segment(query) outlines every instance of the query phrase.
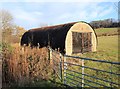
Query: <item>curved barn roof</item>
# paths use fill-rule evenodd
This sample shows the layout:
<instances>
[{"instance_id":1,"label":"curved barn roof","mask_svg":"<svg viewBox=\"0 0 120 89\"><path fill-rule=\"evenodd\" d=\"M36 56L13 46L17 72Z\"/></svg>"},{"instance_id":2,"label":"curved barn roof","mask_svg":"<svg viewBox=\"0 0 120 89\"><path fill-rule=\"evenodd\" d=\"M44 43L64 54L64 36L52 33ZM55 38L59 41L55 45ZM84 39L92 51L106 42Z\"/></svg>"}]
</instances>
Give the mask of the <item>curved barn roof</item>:
<instances>
[{"instance_id":1,"label":"curved barn roof","mask_svg":"<svg viewBox=\"0 0 120 89\"><path fill-rule=\"evenodd\" d=\"M76 22L70 22L72 23L60 24L61 25L48 26L37 28L30 29L30 31L43 30L50 30L51 28L51 30L63 28L62 29L64 28L73 26L75 23L78 23Z\"/></svg>"}]
</instances>

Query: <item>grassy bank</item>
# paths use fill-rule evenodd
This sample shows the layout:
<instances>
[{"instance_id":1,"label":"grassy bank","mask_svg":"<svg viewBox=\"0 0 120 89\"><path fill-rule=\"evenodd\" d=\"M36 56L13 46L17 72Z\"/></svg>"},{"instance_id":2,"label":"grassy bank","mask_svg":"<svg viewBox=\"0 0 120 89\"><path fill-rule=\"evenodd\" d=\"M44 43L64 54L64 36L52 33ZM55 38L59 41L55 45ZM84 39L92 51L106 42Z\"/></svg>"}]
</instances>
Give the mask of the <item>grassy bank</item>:
<instances>
[{"instance_id":1,"label":"grassy bank","mask_svg":"<svg viewBox=\"0 0 120 89\"><path fill-rule=\"evenodd\" d=\"M105 36L118 35L119 33L118 34L119 30L118 28L97 28L99 29L95 29L95 31L98 37L99 36Z\"/></svg>"}]
</instances>

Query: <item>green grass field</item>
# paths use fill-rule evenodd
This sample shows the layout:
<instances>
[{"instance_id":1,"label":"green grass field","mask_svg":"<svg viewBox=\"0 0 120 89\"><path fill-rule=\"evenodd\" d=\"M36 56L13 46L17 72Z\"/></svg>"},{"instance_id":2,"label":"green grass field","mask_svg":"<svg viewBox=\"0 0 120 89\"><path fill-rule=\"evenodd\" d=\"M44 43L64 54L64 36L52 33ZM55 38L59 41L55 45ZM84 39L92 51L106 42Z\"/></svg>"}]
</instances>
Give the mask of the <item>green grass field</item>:
<instances>
[{"instance_id":1,"label":"green grass field","mask_svg":"<svg viewBox=\"0 0 120 89\"><path fill-rule=\"evenodd\" d=\"M118 36L117 35L115 36L106 36L98 37L98 41L97 50L96 52L91 52L85 53L81 56L85 57L99 59L103 60L118 61Z\"/></svg>"},{"instance_id":2,"label":"green grass field","mask_svg":"<svg viewBox=\"0 0 120 89\"><path fill-rule=\"evenodd\" d=\"M95 29L96 34L98 35L96 36L101 36L105 34L107 35L111 35L118 34L118 28L97 28L99 29Z\"/></svg>"}]
</instances>

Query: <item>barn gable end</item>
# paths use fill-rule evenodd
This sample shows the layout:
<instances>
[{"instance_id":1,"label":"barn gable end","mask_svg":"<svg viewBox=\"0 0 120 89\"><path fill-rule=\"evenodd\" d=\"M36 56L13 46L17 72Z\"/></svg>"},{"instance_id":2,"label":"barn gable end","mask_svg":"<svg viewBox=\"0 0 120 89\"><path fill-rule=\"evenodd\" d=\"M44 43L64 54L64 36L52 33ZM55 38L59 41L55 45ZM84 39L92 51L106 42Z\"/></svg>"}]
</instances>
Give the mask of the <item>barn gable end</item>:
<instances>
[{"instance_id":1,"label":"barn gable end","mask_svg":"<svg viewBox=\"0 0 120 89\"><path fill-rule=\"evenodd\" d=\"M80 34L81 32L81 39L82 37L81 41L78 42L82 42L78 44L83 44L81 46L83 47L77 48L79 50L78 53L82 52L80 51L83 50L88 47L85 47L85 42L84 44L85 40L83 39L85 39L84 35L87 33L89 33L85 36L89 36L88 39L90 38L91 40L90 45L88 42L88 46L91 46L91 50L89 51L93 51L91 52L96 51L96 36L94 31L91 27L91 26L86 23L82 22L77 22L79 23L74 24L70 29L67 34L65 44L66 54L71 55L73 52L74 54L73 39L74 38L73 35L75 33L79 33Z\"/></svg>"}]
</instances>

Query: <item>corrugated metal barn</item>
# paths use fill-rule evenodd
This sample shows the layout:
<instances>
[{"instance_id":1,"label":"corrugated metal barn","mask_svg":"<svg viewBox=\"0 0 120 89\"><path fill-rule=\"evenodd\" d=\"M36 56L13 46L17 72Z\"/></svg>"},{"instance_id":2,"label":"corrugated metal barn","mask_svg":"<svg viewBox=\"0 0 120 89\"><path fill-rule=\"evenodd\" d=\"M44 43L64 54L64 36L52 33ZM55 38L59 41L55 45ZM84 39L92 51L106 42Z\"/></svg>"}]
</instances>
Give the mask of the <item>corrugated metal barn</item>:
<instances>
[{"instance_id":1,"label":"corrugated metal barn","mask_svg":"<svg viewBox=\"0 0 120 89\"><path fill-rule=\"evenodd\" d=\"M74 23L70 23L53 26L49 26L40 28L31 29L24 33L21 39L21 44L23 47L24 43L27 47L30 43L31 48L32 47L40 46L38 47L42 48L40 47L45 47L49 46L54 49L56 49L63 53L65 53L69 55L70 55L74 53L78 53L91 52L96 51L97 38L94 30L88 23L84 22L72 22Z\"/></svg>"}]
</instances>

